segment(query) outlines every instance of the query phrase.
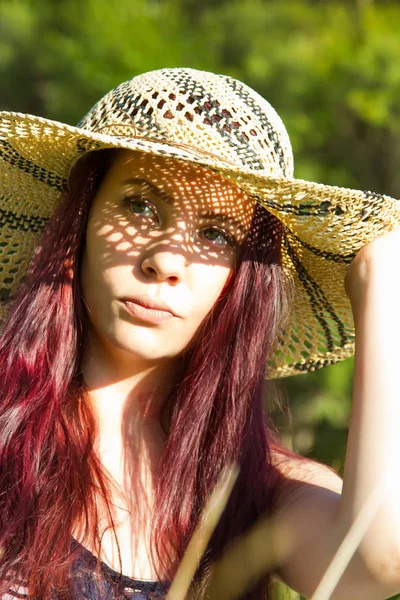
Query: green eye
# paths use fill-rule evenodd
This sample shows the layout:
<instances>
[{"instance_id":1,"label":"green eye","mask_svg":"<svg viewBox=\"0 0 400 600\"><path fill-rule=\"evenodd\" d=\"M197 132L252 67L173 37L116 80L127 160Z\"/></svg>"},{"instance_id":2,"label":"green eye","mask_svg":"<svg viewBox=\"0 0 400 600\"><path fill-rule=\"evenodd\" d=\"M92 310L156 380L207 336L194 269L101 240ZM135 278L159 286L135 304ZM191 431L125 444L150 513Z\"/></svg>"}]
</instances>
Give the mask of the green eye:
<instances>
[{"instance_id":1,"label":"green eye","mask_svg":"<svg viewBox=\"0 0 400 600\"><path fill-rule=\"evenodd\" d=\"M214 243L214 245L220 246L224 246L227 244L236 247L237 245L235 238L227 232L216 227L209 227L204 229L200 232L207 240Z\"/></svg>"},{"instance_id":2,"label":"green eye","mask_svg":"<svg viewBox=\"0 0 400 600\"><path fill-rule=\"evenodd\" d=\"M136 215L141 216L146 218L150 218L158 220L158 213L156 208L153 203L144 198L140 196L127 196L124 200L127 204L130 212Z\"/></svg>"}]
</instances>

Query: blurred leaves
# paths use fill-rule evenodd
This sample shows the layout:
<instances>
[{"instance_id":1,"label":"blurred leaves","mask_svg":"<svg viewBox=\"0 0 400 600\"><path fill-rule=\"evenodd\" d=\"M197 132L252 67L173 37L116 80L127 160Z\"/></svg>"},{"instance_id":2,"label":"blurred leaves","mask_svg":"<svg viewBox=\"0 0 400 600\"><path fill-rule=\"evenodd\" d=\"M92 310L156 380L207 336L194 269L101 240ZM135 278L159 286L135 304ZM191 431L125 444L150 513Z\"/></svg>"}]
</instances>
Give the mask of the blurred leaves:
<instances>
[{"instance_id":1,"label":"blurred leaves","mask_svg":"<svg viewBox=\"0 0 400 600\"><path fill-rule=\"evenodd\" d=\"M285 413L276 415L275 420L281 429L282 436L287 445L302 454L306 454L316 459L331 465L341 473L343 469L347 434L351 408L351 402L353 358L331 367L302 376L287 379L283 384L292 419L291 424L285 416Z\"/></svg>"},{"instance_id":2,"label":"blurred leaves","mask_svg":"<svg viewBox=\"0 0 400 600\"><path fill-rule=\"evenodd\" d=\"M105 92L125 80L143 71L185 63L191 44L190 36L182 35L183 28L178 9L171 4L138 0L134 2L102 0L60 0L53 2L46 0L4 0L0 5L0 66L2 77L7 83L1 94L1 108L31 112L75 124Z\"/></svg>"},{"instance_id":3,"label":"blurred leaves","mask_svg":"<svg viewBox=\"0 0 400 600\"><path fill-rule=\"evenodd\" d=\"M400 196L400 173L396 167L400 154L400 71L397 66L400 49L400 38L397 25L400 17L400 7L395 1L367 5L361 10L361 3L300 0L278 2L271 0L243 0L195 2L190 0L1 0L0 5L0 71L3 83L0 98L1 108L31 112L75 124L99 97L119 83L141 72L165 66L188 66L226 73L245 81L269 100L283 118L292 140L296 158L296 176L338 185L366 188Z\"/></svg>"}]
</instances>

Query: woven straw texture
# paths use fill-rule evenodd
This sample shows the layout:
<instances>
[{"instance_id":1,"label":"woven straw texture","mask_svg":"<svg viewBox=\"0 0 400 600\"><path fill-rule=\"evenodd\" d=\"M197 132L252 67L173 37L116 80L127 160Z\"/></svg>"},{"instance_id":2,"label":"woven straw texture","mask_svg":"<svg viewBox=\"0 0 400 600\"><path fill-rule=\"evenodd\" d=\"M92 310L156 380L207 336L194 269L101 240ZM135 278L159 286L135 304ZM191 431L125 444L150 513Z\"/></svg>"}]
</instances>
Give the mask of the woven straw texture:
<instances>
[{"instance_id":1,"label":"woven straw texture","mask_svg":"<svg viewBox=\"0 0 400 600\"><path fill-rule=\"evenodd\" d=\"M384 195L307 182L293 178L293 160L290 141L282 121L270 104L249 87L230 77L191 69L173 68L144 73L122 84L103 97L76 127L25 114L0 111L0 318L4 317L9 302L27 268L39 236L66 189L70 169L85 152L103 148L124 148L174 157L210 168L235 184L253 197L284 224L282 244L282 266L295 287L295 300L288 327L280 335L279 348L268 366L267 377L274 378L315 370L349 357L354 352L354 329L350 304L343 287L346 268L361 247L385 232L400 226L400 202Z\"/></svg>"}]
</instances>

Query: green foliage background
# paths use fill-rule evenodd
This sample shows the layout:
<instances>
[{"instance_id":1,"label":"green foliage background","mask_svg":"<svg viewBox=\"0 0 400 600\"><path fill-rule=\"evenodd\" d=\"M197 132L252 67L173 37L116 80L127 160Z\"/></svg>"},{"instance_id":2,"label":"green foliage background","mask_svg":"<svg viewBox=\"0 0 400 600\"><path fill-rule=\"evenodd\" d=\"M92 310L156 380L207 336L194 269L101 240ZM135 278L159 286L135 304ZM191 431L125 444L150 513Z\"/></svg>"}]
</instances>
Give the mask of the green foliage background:
<instances>
[{"instance_id":1,"label":"green foliage background","mask_svg":"<svg viewBox=\"0 0 400 600\"><path fill-rule=\"evenodd\" d=\"M293 145L296 177L381 192L400 198L400 67L399 3L367 0L74 0L0 0L0 109L31 113L75 124L107 90L141 72L167 66L187 66L228 74L243 80L271 102L285 122ZM348 361L315 373L291 378L283 382L292 416L275 415L285 442L296 450L342 470L350 415L353 360ZM288 590L286 598L299 598Z\"/></svg>"}]
</instances>

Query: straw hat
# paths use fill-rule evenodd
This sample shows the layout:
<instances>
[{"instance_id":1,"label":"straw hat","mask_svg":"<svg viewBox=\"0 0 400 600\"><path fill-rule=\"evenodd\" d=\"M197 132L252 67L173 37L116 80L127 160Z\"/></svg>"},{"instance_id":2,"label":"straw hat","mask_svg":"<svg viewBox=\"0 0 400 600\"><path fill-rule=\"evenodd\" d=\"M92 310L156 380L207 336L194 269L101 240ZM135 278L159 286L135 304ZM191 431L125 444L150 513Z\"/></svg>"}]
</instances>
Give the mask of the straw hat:
<instances>
[{"instance_id":1,"label":"straw hat","mask_svg":"<svg viewBox=\"0 0 400 600\"><path fill-rule=\"evenodd\" d=\"M345 270L361 246L385 232L400 226L400 206L396 200L379 194L323 185L293 178L293 159L289 138L281 119L269 103L249 87L231 77L185 68L171 68L142 74L118 86L103 97L75 127L34 116L11 112L0 112L0 317L4 317L9 300L26 270L40 234L67 188L68 174L75 163L85 152L105 148L123 148L173 157L210 168L235 184L277 217L284 226L282 245L282 267L295 284L295 301L289 327L282 333L278 350L268 369L268 377L280 377L317 369L349 357L354 352L354 329L351 308L344 289Z\"/></svg>"}]
</instances>

